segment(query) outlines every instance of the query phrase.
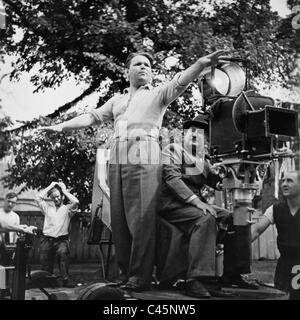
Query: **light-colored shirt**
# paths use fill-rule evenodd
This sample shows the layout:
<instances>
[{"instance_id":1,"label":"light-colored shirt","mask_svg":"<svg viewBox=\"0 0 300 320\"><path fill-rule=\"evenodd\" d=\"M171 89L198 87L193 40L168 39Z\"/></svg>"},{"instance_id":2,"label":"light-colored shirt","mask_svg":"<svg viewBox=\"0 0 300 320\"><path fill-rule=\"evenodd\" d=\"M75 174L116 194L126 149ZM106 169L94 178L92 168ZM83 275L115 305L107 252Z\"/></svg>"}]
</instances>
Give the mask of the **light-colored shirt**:
<instances>
[{"instance_id":1,"label":"light-colored shirt","mask_svg":"<svg viewBox=\"0 0 300 320\"><path fill-rule=\"evenodd\" d=\"M110 99L100 108L90 111L94 116L97 122L100 123L112 120L114 121L115 132L114 137L121 139L131 137L143 136L148 135L158 139L163 117L168 105L177 98L180 94L184 92L188 85L180 85L180 74L177 74L172 80L158 87L153 87L149 84L142 86L130 98L129 89L125 90L123 94L119 94Z\"/></svg>"},{"instance_id":2,"label":"light-colored shirt","mask_svg":"<svg viewBox=\"0 0 300 320\"><path fill-rule=\"evenodd\" d=\"M71 219L71 214L70 216L71 211L68 205L62 205L57 209L53 203L48 203L43 199L37 196L36 201L38 205L41 209L45 217L43 228L43 235L56 238L60 236L68 235L68 230Z\"/></svg>"},{"instance_id":3,"label":"light-colored shirt","mask_svg":"<svg viewBox=\"0 0 300 320\"><path fill-rule=\"evenodd\" d=\"M16 226L20 225L20 218L18 214L13 211L8 212L5 212L3 208L0 208L0 224L12 226ZM7 233L9 233L9 243L13 244L14 243L16 242L17 236L16 232L11 232L13 231ZM0 244L1 242L4 243L5 241L5 233L3 232L1 233L0 234Z\"/></svg>"},{"instance_id":4,"label":"light-colored shirt","mask_svg":"<svg viewBox=\"0 0 300 320\"><path fill-rule=\"evenodd\" d=\"M274 224L274 220L273 209L273 205L269 207L268 207L264 214L265 217L267 217L271 224Z\"/></svg>"}]
</instances>

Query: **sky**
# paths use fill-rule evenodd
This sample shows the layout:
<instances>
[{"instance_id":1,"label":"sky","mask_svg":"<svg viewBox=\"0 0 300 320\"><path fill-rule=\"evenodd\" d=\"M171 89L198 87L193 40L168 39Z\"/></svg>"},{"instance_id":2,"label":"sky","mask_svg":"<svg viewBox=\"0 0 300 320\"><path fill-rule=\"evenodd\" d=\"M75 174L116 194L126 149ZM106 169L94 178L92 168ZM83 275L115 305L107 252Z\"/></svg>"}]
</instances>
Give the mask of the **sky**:
<instances>
[{"instance_id":1,"label":"sky","mask_svg":"<svg viewBox=\"0 0 300 320\"><path fill-rule=\"evenodd\" d=\"M9 77L5 77L0 84L0 98L1 100L0 104L2 107L2 112L11 117L13 121L19 120L24 121L31 120L40 115L45 116L57 109L60 106L72 100L83 92L87 88L88 84L83 84L77 85L75 80L71 79L63 82L61 86L56 89L47 89L43 92L33 93L34 88L30 82L30 77L36 72L32 70L32 72L24 74L18 82L9 80ZM82 101L81 101L80 105L90 105L95 107L98 99L99 93L94 93ZM10 57L6 57L6 63L0 70L0 76L11 70L10 63L14 59Z\"/></svg>"},{"instance_id":2,"label":"sky","mask_svg":"<svg viewBox=\"0 0 300 320\"><path fill-rule=\"evenodd\" d=\"M30 73L23 74L18 82L9 80L9 77L5 77L0 83L0 105L3 107L0 110L0 117L4 115L10 116L13 121L28 121L40 116L40 115L45 116L53 112L60 106L72 100L87 88L88 84L76 84L75 80L71 79L63 82L59 88L55 89L48 89L43 92L37 93L33 93L34 88L30 82L30 77L35 74L34 70ZM285 0L271 0L270 2L273 10L278 12L283 17L290 13ZM99 93L92 94L77 104L77 108L84 106L95 107L98 100ZM6 57L4 64L0 64L0 80L3 75L11 70L11 63L14 59L11 57Z\"/></svg>"}]
</instances>

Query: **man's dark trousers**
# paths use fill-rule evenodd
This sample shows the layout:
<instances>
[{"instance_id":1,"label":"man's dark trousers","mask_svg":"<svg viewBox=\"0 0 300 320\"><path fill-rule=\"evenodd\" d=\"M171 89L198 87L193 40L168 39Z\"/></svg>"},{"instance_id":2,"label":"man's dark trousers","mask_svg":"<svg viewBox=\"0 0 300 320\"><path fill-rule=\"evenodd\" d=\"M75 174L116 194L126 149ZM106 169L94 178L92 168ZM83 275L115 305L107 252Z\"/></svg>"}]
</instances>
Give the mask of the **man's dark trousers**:
<instances>
[{"instance_id":1,"label":"man's dark trousers","mask_svg":"<svg viewBox=\"0 0 300 320\"><path fill-rule=\"evenodd\" d=\"M139 141L131 139L125 142L117 142L111 152L111 158L109 168L109 178L112 233L115 246L118 264L124 278L138 285L145 286L150 284L152 276L155 256L155 246L157 205L161 180L161 167L159 164L159 146L157 141ZM126 157L129 162L137 161L137 163L126 163Z\"/></svg>"},{"instance_id":2,"label":"man's dark trousers","mask_svg":"<svg viewBox=\"0 0 300 320\"><path fill-rule=\"evenodd\" d=\"M68 274L69 262L70 253L68 235L56 238L46 236L42 236L40 250L40 261L43 270L53 273L54 265L56 257L57 257L61 277L65 280L67 280L69 276Z\"/></svg>"}]
</instances>

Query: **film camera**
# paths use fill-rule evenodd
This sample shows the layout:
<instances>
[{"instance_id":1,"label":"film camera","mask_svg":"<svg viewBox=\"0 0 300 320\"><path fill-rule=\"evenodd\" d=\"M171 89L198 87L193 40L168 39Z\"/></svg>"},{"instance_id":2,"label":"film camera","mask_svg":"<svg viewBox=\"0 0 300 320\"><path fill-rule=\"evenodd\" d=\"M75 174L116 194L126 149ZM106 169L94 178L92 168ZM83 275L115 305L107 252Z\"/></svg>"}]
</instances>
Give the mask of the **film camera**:
<instances>
[{"instance_id":1,"label":"film camera","mask_svg":"<svg viewBox=\"0 0 300 320\"><path fill-rule=\"evenodd\" d=\"M249 79L248 72L248 61L237 58L228 58L223 62L203 71L199 84L204 104L205 114L209 123L210 156L223 167L225 174L223 181L223 196L229 209L233 211L233 222L235 229L235 242L238 261L250 270L251 260L251 228L248 222L251 218L248 208L252 206L253 198L260 186L256 181L257 173L257 167L264 161L278 157L291 156L281 150L289 149L287 142L292 141L298 136L298 113L293 110L277 107L273 99L248 90L247 85ZM245 73L239 64L245 65L246 69Z\"/></svg>"},{"instance_id":2,"label":"film camera","mask_svg":"<svg viewBox=\"0 0 300 320\"><path fill-rule=\"evenodd\" d=\"M294 140L298 135L298 113L295 111L275 106L275 102L272 98L260 95L253 91L247 90L248 75L247 66L248 61L234 58L227 58L229 60L204 71L199 84L202 95L207 116L210 123L210 135L211 155L226 157L236 157L246 159L267 159L272 158L275 152L285 145L286 142ZM246 63L246 75L240 66L237 62Z\"/></svg>"}]
</instances>

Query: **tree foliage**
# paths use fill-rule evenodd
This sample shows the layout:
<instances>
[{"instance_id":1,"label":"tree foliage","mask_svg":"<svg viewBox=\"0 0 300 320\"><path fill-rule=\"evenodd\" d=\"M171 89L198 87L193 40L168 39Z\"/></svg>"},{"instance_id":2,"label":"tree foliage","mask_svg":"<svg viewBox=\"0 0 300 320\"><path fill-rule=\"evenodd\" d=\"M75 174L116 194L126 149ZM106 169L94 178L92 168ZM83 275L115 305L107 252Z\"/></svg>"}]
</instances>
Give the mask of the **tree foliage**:
<instances>
[{"instance_id":1,"label":"tree foliage","mask_svg":"<svg viewBox=\"0 0 300 320\"><path fill-rule=\"evenodd\" d=\"M17 77L20 72L29 71L38 64L39 72L31 79L37 90L49 87L53 88L69 77L74 75L78 80L90 83L100 83L108 78L112 80L111 93L121 89L126 85L123 76L124 61L129 52L140 49L149 49L148 39L153 44L150 49L154 54L160 69L162 61L167 55L176 54L180 59L179 66L186 67L198 57L218 48L227 47L233 54L252 59L254 69L253 75L266 79L279 72L281 77L287 77L290 71L294 53L290 39L295 35L291 26L285 31L286 23L277 14L271 11L269 1L261 0L245 0L233 1L229 4L218 1L174 0L164 1L156 0L32 0L2 0L6 4L7 18L7 28L1 43L3 52L19 55L17 67L11 77ZM22 39L16 43L14 37L17 30L22 30ZM210 13L204 10L204 5L210 2L214 10Z\"/></svg>"},{"instance_id":2,"label":"tree foliage","mask_svg":"<svg viewBox=\"0 0 300 320\"><path fill-rule=\"evenodd\" d=\"M291 27L292 16L283 19L271 10L268 0L234 0L229 3L211 0L164 0L2 0L5 4L7 16L7 29L1 32L0 47L0 56L6 54L17 55L17 60L10 78L17 79L24 72L38 69L31 79L36 91L58 87L63 81L73 77L79 82L85 81L89 86L85 92L78 94L66 108L103 86L108 89L99 98L98 107L115 93L124 89L127 85L123 75L125 59L129 52L139 50L149 50L154 56L156 71L154 82L158 83L193 63L199 57L220 48L227 48L232 55L251 60L250 79L258 79L267 84L279 78L286 87L297 81L291 77L298 48L294 40L298 32ZM92 141L95 130L68 134L63 134L37 138L23 137L22 142L14 143L16 163L9 171L9 175L5 181L11 186L26 182L28 187L45 187L53 179L62 178L79 196L83 207L87 206L91 189L92 170L95 159L95 145ZM191 98L191 91L187 91L183 96L171 105L164 121L165 126L178 126L178 122L194 116L199 109L199 103ZM174 56L179 61L173 66L166 65L165 58ZM65 118L60 117L49 121L60 121ZM205 10L210 4L212 11Z\"/></svg>"},{"instance_id":3,"label":"tree foliage","mask_svg":"<svg viewBox=\"0 0 300 320\"><path fill-rule=\"evenodd\" d=\"M2 111L1 102L1 98L0 100L0 160L7 154L10 148L11 144L10 138L6 133L5 135L4 130L8 128L12 123L11 119L3 113L1 111ZM0 82L1 84L1 80L0 78Z\"/></svg>"},{"instance_id":4,"label":"tree foliage","mask_svg":"<svg viewBox=\"0 0 300 320\"><path fill-rule=\"evenodd\" d=\"M5 117L0 118L0 159L2 159L8 152L10 148L11 144L10 138L6 133L5 135L4 130L12 124L11 119L7 116L3 116ZM0 108L1 110L1 105Z\"/></svg>"},{"instance_id":5,"label":"tree foliage","mask_svg":"<svg viewBox=\"0 0 300 320\"><path fill-rule=\"evenodd\" d=\"M5 185L10 188L26 183L22 190L26 190L29 187L36 189L44 188L52 182L61 179L72 192L80 198L80 210L87 210L91 201L91 194L93 183L93 175L95 162L96 148L109 138L112 132L112 128L107 128L99 131L95 128L91 128L71 133L67 133L42 135L38 135L27 132L14 137L14 163L9 168L9 174L3 178ZM40 118L40 122L45 125L49 124L49 120Z\"/></svg>"}]
</instances>

